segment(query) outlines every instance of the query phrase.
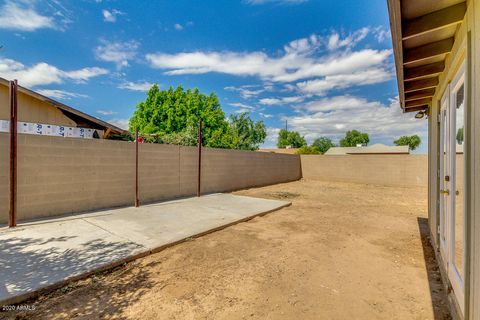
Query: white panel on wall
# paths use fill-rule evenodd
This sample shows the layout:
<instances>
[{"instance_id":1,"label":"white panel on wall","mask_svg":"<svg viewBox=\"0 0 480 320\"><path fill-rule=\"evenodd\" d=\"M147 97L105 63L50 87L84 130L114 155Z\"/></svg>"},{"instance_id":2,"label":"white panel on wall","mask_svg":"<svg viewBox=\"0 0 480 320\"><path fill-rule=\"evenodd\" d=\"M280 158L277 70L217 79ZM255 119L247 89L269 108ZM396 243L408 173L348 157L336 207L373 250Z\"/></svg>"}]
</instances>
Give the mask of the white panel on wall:
<instances>
[{"instance_id":1,"label":"white panel on wall","mask_svg":"<svg viewBox=\"0 0 480 320\"><path fill-rule=\"evenodd\" d=\"M85 128L81 128L61 126L46 124L36 123L22 122L18 122L17 127L18 133L39 135L56 136L78 138L93 139L94 129ZM10 132L10 120L0 120L0 132Z\"/></svg>"}]
</instances>

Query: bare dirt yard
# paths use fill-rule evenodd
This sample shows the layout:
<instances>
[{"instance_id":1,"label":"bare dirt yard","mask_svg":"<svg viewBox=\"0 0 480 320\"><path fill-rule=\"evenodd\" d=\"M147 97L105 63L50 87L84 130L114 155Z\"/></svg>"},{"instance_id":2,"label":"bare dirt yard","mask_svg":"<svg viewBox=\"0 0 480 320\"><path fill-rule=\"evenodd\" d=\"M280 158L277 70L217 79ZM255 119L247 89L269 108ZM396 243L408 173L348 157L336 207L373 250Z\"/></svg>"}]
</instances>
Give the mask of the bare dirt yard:
<instances>
[{"instance_id":1,"label":"bare dirt yard","mask_svg":"<svg viewBox=\"0 0 480 320\"><path fill-rule=\"evenodd\" d=\"M24 302L35 311L0 313L0 317L25 319L321 319L450 319L440 277L428 239L426 190L421 188L400 188L303 180L295 182L241 191L235 193L249 196L291 200L291 206L205 236L190 240L160 252L127 264L112 271L95 275L32 301Z\"/></svg>"}]
</instances>

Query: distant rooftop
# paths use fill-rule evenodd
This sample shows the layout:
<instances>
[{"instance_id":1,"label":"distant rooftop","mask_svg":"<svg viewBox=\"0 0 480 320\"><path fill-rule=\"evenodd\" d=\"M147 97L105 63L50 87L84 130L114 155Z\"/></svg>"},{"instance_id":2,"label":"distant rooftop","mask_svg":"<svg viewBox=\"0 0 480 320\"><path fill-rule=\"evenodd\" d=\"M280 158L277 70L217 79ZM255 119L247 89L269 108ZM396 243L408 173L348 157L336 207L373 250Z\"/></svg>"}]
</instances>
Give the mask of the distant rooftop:
<instances>
[{"instance_id":1,"label":"distant rooftop","mask_svg":"<svg viewBox=\"0 0 480 320\"><path fill-rule=\"evenodd\" d=\"M328 150L324 155L346 155L353 154L351 155L360 154L410 154L409 146L389 146L381 144L375 144L370 146L354 147L333 147Z\"/></svg>"},{"instance_id":2,"label":"distant rooftop","mask_svg":"<svg viewBox=\"0 0 480 320\"><path fill-rule=\"evenodd\" d=\"M256 151L263 152L277 153L290 154L295 154L298 149L296 148L267 148L265 149L259 149Z\"/></svg>"}]
</instances>

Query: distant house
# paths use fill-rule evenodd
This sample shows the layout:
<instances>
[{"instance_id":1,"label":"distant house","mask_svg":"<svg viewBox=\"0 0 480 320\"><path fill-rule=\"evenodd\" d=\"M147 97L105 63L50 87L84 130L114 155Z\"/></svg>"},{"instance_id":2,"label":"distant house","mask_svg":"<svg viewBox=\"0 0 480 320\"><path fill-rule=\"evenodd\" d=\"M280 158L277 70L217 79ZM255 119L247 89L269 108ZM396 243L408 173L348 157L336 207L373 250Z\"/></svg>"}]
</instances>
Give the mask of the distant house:
<instances>
[{"instance_id":1,"label":"distant house","mask_svg":"<svg viewBox=\"0 0 480 320\"><path fill-rule=\"evenodd\" d=\"M126 133L126 131L113 125L54 100L32 90L23 87L19 85L17 94L18 116L18 133L31 133L49 135L61 135L67 137L82 137L107 138L113 134L119 134ZM10 114L9 81L0 77L0 132L8 131L9 126Z\"/></svg>"},{"instance_id":2,"label":"distant house","mask_svg":"<svg viewBox=\"0 0 480 320\"><path fill-rule=\"evenodd\" d=\"M389 146L381 144L375 144L370 146L346 147L333 147L328 150L324 155L330 156L345 155L360 155L383 154L389 154L394 155L407 154L411 153L408 146Z\"/></svg>"},{"instance_id":3,"label":"distant house","mask_svg":"<svg viewBox=\"0 0 480 320\"><path fill-rule=\"evenodd\" d=\"M256 151L263 152L277 153L288 154L296 154L298 148L272 148L268 149L259 149Z\"/></svg>"}]
</instances>

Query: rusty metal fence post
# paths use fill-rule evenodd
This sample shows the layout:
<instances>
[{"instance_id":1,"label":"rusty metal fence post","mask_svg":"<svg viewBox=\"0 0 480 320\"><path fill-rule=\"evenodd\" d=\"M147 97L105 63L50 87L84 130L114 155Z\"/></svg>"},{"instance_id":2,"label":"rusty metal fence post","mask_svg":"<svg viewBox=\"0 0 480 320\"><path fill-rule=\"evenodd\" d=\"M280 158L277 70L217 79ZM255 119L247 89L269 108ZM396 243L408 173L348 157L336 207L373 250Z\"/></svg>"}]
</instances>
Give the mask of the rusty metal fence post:
<instances>
[{"instance_id":1,"label":"rusty metal fence post","mask_svg":"<svg viewBox=\"0 0 480 320\"><path fill-rule=\"evenodd\" d=\"M10 199L9 222L9 227L15 227L17 224L16 219L17 221L17 123L18 119L17 100L17 80L13 80L15 81L10 81L9 89L10 103Z\"/></svg>"},{"instance_id":2,"label":"rusty metal fence post","mask_svg":"<svg viewBox=\"0 0 480 320\"><path fill-rule=\"evenodd\" d=\"M197 191L197 197L200 197L201 195L201 163L202 143L202 121L203 120L199 119L198 126L198 172Z\"/></svg>"},{"instance_id":3,"label":"rusty metal fence post","mask_svg":"<svg viewBox=\"0 0 480 320\"><path fill-rule=\"evenodd\" d=\"M139 199L139 140L139 136L138 127L135 132L135 207L139 207L140 206Z\"/></svg>"}]
</instances>

